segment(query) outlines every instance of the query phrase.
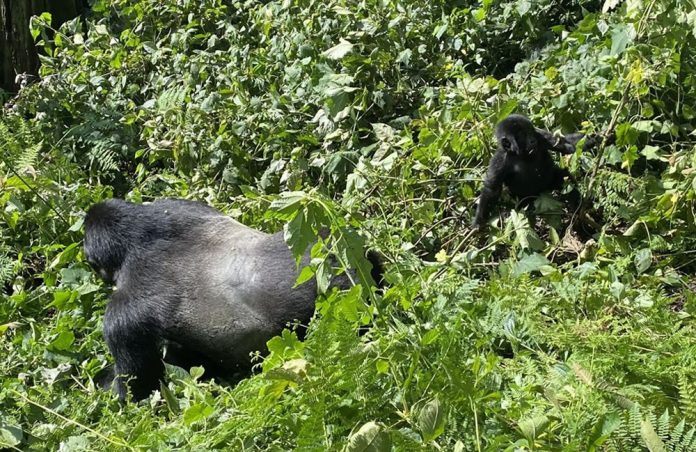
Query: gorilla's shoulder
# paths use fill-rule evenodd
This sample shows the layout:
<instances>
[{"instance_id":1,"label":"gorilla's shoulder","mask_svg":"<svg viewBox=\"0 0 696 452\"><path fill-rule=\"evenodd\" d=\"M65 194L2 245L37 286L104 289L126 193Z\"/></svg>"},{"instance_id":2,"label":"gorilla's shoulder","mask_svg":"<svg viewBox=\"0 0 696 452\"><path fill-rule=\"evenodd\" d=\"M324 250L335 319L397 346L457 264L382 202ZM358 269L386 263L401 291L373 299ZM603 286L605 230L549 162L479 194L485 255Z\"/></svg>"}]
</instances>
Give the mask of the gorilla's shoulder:
<instances>
[{"instance_id":1,"label":"gorilla's shoulder","mask_svg":"<svg viewBox=\"0 0 696 452\"><path fill-rule=\"evenodd\" d=\"M172 198L166 198L162 199L159 199L150 204L143 205L159 213L170 213L180 215L193 216L224 216L220 211L206 204L196 201Z\"/></svg>"}]
</instances>

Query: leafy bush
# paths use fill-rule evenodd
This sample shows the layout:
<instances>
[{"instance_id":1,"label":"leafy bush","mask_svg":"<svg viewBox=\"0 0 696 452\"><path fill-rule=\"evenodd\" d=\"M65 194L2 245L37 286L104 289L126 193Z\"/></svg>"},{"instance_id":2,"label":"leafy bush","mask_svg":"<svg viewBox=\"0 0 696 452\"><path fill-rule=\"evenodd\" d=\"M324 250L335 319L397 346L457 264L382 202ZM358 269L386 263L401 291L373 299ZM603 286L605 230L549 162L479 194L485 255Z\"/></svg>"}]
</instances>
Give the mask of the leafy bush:
<instances>
[{"instance_id":1,"label":"leafy bush","mask_svg":"<svg viewBox=\"0 0 696 452\"><path fill-rule=\"evenodd\" d=\"M89 17L76 19L52 31L47 14L33 20L31 29L48 56L42 58L41 81L24 89L0 117L0 335L0 447L43 450L139 449L390 450L691 450L695 445L696 401L694 397L696 282L694 194L696 189L694 44L696 19L690 4L668 0L621 1L378 2L97 0ZM302 343L290 330L268 342L270 355L259 362L258 373L233 387L201 379L202 369L168 368L168 382L146 402L122 406L94 384L111 359L100 332L108 291L94 277L81 252L82 217L89 205L112 195L142 202L164 196L188 197L213 204L248 225L269 231L285 228L288 245L297 252L324 227L330 232L314 255L332 253L363 276L364 258L354 252L365 241L385 257L387 285L383 292L367 293L364 277L352 290L321 294L308 337ZM576 218L548 196L540 197L534 217L503 200L501 219L479 236L469 230L475 196L491 152L493 123L515 110L527 114L539 125L564 131L616 132L616 143L564 159L588 205ZM301 273L325 284L330 271L317 263Z\"/></svg>"}]
</instances>

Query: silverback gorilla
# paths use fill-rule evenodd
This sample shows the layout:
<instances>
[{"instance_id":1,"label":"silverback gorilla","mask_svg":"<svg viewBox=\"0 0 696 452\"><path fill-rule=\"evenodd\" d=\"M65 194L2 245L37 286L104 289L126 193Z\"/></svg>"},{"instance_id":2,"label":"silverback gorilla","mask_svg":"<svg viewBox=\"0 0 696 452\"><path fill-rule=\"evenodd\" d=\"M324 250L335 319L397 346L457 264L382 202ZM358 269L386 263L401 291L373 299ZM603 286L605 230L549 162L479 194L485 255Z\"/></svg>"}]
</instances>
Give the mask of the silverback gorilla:
<instances>
[{"instance_id":1,"label":"silverback gorilla","mask_svg":"<svg viewBox=\"0 0 696 452\"><path fill-rule=\"evenodd\" d=\"M553 151L563 154L574 154L577 143L586 136L582 133L575 133L564 136L555 136L552 132L537 128L525 116L513 114L501 121L496 127L495 134L498 145L497 151L491 159L481 194L473 226L477 228L482 227L489 215L493 205L499 197L503 186L506 186L513 197L528 202L543 192L561 189L565 177L569 176L569 172L557 166L549 151ZM594 135L587 137L583 146L584 151L601 142L601 137Z\"/></svg>"},{"instance_id":2,"label":"silverback gorilla","mask_svg":"<svg viewBox=\"0 0 696 452\"><path fill-rule=\"evenodd\" d=\"M270 235L245 226L202 203L175 199L162 199L146 205L111 199L93 206L86 215L84 247L87 259L105 281L116 286L106 310L104 321L104 336L115 360L113 385L120 399L125 400L128 388L136 400L147 397L158 385L164 373L161 347L166 346L165 361L184 367L203 364L210 375L232 376L250 370L250 352L266 350L266 342L294 320L306 324L313 315L317 293L316 282L312 280L293 289L298 273L295 261L281 233ZM334 278L334 285L343 288L349 287L348 277L343 275ZM305 254L302 264L306 264L310 258Z\"/></svg>"}]
</instances>

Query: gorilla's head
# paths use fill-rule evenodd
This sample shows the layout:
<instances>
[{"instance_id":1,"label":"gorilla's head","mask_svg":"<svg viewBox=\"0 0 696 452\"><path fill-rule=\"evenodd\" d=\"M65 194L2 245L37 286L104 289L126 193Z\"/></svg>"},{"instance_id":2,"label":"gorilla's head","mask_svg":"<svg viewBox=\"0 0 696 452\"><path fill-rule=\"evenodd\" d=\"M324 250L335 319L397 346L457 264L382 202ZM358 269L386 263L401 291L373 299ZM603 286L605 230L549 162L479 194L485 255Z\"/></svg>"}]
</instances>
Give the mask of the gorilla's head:
<instances>
[{"instance_id":1,"label":"gorilla's head","mask_svg":"<svg viewBox=\"0 0 696 452\"><path fill-rule=\"evenodd\" d=\"M111 199L92 206L87 213L84 223L85 227L84 250L87 260L95 269L106 283L114 283L116 274L122 265L130 245L132 232L130 228L130 210L137 206L118 199Z\"/></svg>"},{"instance_id":2,"label":"gorilla's head","mask_svg":"<svg viewBox=\"0 0 696 452\"><path fill-rule=\"evenodd\" d=\"M537 147L537 134L534 126L529 119L522 115L512 114L496 125L495 134L499 146L506 152L521 156L526 156L534 152Z\"/></svg>"}]
</instances>

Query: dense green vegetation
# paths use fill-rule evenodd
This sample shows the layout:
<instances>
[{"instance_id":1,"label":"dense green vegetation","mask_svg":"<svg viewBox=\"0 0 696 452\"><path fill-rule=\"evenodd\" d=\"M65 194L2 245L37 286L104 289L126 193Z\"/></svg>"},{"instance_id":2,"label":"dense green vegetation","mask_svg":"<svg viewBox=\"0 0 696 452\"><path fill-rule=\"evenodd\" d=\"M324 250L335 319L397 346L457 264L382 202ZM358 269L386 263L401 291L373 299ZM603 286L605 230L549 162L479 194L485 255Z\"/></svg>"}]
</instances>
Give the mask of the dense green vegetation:
<instances>
[{"instance_id":1,"label":"dense green vegetation","mask_svg":"<svg viewBox=\"0 0 696 452\"><path fill-rule=\"evenodd\" d=\"M43 49L41 80L10 100L0 119L0 447L22 450L172 449L283 450L531 450L696 451L696 209L696 12L693 0L506 0L481 2L408 0L359 1L99 0L88 19L76 19L53 31L48 14L32 21L32 32ZM268 343L271 351L254 376L235 386L200 380L201 369L168 368L168 384L145 402L120 406L113 395L96 389L93 379L111 360L100 330L109 291L90 270L81 251L82 217L90 204L115 195L139 202L168 196L202 200L249 225L271 232L286 228L289 245L299 250L324 226L332 231L319 254L333 253L353 268L365 262L351 251L358 230L385 259L387 287L383 293L356 289L322 295L306 342L289 331ZM502 203L504 215L480 235L469 231L476 194L493 148L492 129L496 121L514 111L528 115L537 125L566 132L616 130L617 143L564 159L591 208L576 219L549 195L537 200L536 216L526 215L509 199ZM329 270L317 264L310 269L323 281ZM357 329L369 322L369 332L361 337Z\"/></svg>"}]
</instances>

